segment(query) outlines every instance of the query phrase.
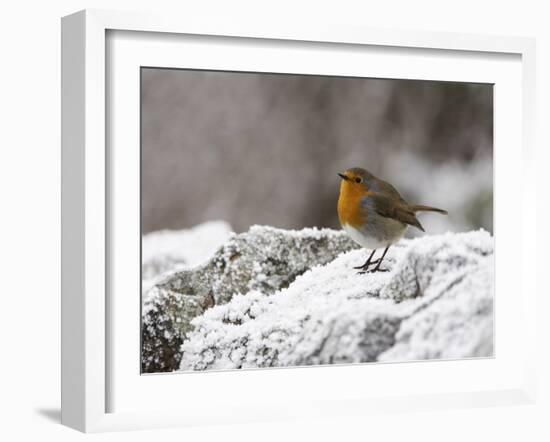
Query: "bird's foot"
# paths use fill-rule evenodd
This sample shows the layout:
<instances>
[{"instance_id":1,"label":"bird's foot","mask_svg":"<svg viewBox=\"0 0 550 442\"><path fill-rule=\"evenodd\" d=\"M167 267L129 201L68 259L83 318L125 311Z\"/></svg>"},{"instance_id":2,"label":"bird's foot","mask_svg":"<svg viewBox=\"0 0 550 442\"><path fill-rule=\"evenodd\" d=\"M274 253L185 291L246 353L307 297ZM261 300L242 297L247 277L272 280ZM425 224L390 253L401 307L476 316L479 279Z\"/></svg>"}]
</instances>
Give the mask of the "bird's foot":
<instances>
[{"instance_id":1,"label":"bird's foot","mask_svg":"<svg viewBox=\"0 0 550 442\"><path fill-rule=\"evenodd\" d=\"M390 269L381 269L380 267L388 250L390 246L387 246L384 251L381 257L373 261L371 260L376 250L373 250L371 254L363 266L355 267L353 268L357 270L360 270L359 274L369 273L382 272L388 272ZM376 267L370 271L369 268L370 266L376 264Z\"/></svg>"},{"instance_id":2,"label":"bird's foot","mask_svg":"<svg viewBox=\"0 0 550 442\"><path fill-rule=\"evenodd\" d=\"M357 274L361 275L369 273L388 272L390 271L390 269L382 268L377 269L375 268L376 269L366 270L360 270Z\"/></svg>"},{"instance_id":3,"label":"bird's foot","mask_svg":"<svg viewBox=\"0 0 550 442\"><path fill-rule=\"evenodd\" d=\"M353 267L353 269L360 270L363 272L366 272L371 265L374 265L379 263L381 259L377 259L373 261L369 261L364 264L360 266ZM359 273L361 273L360 271Z\"/></svg>"},{"instance_id":4,"label":"bird's foot","mask_svg":"<svg viewBox=\"0 0 550 442\"><path fill-rule=\"evenodd\" d=\"M373 269L369 271L367 272L369 273L384 272L388 272L391 270L386 268L382 269L384 268L378 268L378 267Z\"/></svg>"}]
</instances>

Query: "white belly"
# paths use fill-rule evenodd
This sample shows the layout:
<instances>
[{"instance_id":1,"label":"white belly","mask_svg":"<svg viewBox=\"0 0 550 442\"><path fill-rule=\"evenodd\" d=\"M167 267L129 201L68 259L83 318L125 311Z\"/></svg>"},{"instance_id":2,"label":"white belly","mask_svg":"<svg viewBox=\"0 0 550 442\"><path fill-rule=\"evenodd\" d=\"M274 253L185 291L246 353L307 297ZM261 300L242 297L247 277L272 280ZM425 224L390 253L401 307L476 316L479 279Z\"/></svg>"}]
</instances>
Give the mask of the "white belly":
<instances>
[{"instance_id":1,"label":"white belly","mask_svg":"<svg viewBox=\"0 0 550 442\"><path fill-rule=\"evenodd\" d=\"M383 239L379 239L369 235L365 234L359 230L349 225L346 224L342 226L344 229L353 240L360 245L368 249L372 249L385 248L400 239L404 235L405 228L391 236Z\"/></svg>"}]
</instances>

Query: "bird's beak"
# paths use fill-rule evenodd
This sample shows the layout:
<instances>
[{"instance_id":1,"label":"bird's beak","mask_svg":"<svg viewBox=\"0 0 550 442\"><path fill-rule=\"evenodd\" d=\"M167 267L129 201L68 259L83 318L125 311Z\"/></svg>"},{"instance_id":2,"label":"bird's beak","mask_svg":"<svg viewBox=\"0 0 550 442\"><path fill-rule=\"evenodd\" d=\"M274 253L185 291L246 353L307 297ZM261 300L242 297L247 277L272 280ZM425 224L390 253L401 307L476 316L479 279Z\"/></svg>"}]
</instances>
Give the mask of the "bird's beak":
<instances>
[{"instance_id":1,"label":"bird's beak","mask_svg":"<svg viewBox=\"0 0 550 442\"><path fill-rule=\"evenodd\" d=\"M349 179L345 174L339 173L338 172L338 176L344 180L348 181Z\"/></svg>"}]
</instances>

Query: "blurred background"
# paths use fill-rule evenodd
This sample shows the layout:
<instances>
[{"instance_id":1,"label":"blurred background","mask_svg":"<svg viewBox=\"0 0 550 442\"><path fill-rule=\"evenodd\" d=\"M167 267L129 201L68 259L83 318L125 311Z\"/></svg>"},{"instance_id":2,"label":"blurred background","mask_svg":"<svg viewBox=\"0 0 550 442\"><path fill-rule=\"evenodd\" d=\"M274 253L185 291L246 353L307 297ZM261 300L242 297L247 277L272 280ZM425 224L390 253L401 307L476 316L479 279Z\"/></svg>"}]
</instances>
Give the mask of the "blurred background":
<instances>
[{"instance_id":1,"label":"blurred background","mask_svg":"<svg viewBox=\"0 0 550 442\"><path fill-rule=\"evenodd\" d=\"M409 202L426 204L448 209L449 217L426 213L418 216L429 234L482 228L492 232L493 152L493 85L444 82L247 73L216 72L142 68L141 84L142 196L142 233L165 229L187 229L209 220L224 220L238 233L255 224L296 229L311 226L339 228L336 207L340 181L337 173L351 167L364 167L376 176L392 183ZM416 236L415 229L408 229L408 236Z\"/></svg>"}]
</instances>

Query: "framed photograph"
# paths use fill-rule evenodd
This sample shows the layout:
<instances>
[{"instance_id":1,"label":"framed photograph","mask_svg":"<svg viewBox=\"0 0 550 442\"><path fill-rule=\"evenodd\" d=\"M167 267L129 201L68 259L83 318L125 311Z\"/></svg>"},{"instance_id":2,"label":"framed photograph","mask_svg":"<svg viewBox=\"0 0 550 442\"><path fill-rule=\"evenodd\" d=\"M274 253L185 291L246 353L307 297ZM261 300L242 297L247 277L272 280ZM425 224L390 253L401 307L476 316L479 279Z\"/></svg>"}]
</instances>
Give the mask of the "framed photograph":
<instances>
[{"instance_id":1,"label":"framed photograph","mask_svg":"<svg viewBox=\"0 0 550 442\"><path fill-rule=\"evenodd\" d=\"M62 20L62 423L85 432L256 421L317 416L364 415L371 412L482 406L533 402L535 385L532 340L535 328L536 277L527 257L536 255L535 219L532 166L534 162L534 43L533 39L309 25L297 28L256 23L226 23L96 10L69 15Z\"/></svg>"}]
</instances>

